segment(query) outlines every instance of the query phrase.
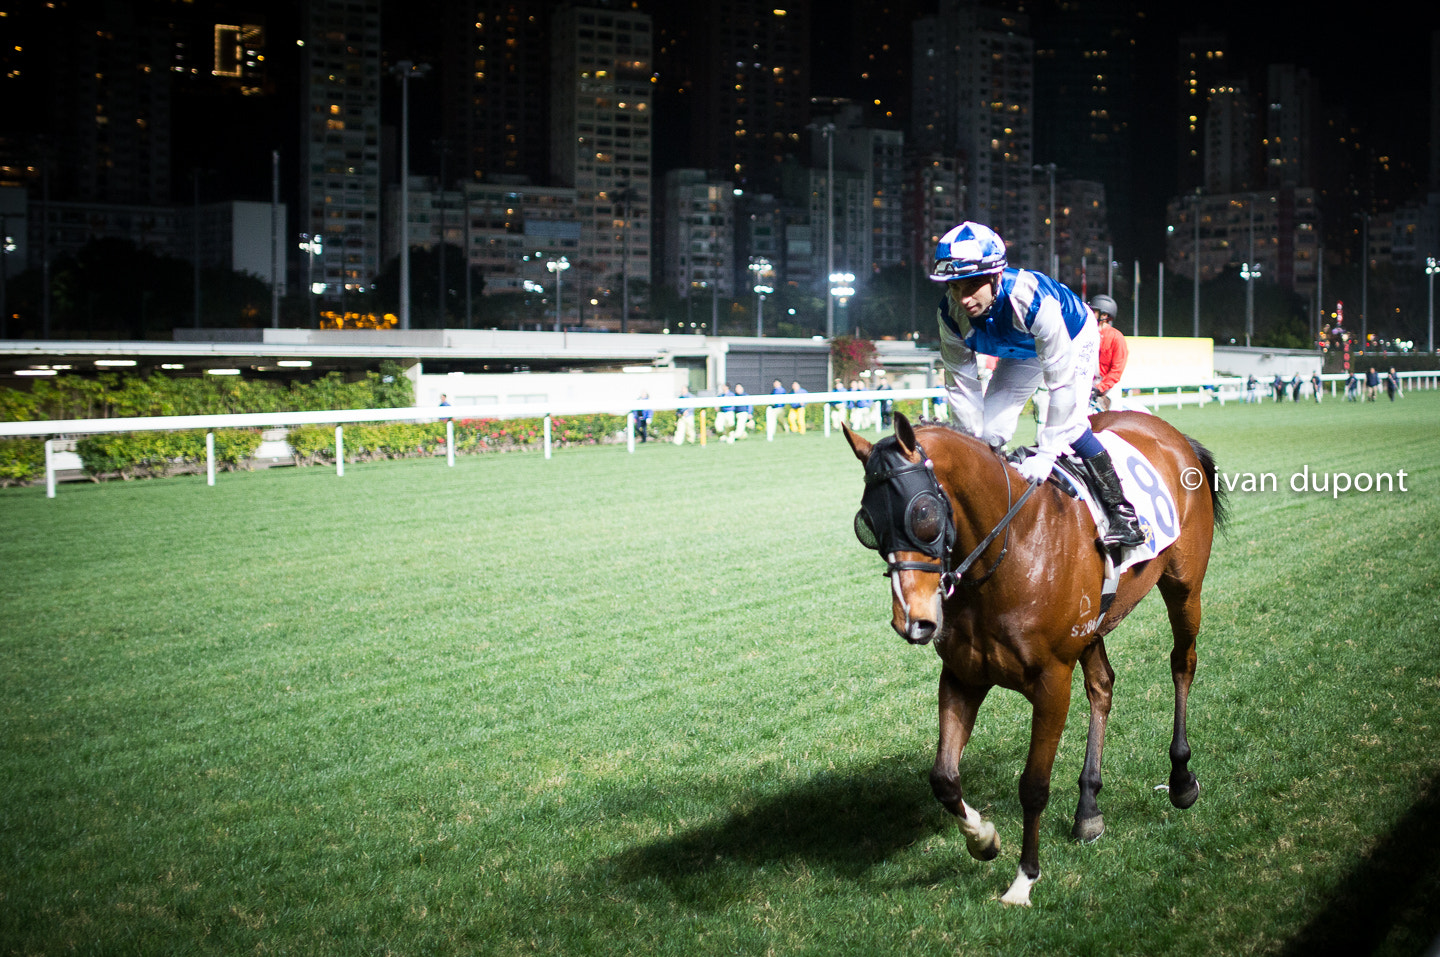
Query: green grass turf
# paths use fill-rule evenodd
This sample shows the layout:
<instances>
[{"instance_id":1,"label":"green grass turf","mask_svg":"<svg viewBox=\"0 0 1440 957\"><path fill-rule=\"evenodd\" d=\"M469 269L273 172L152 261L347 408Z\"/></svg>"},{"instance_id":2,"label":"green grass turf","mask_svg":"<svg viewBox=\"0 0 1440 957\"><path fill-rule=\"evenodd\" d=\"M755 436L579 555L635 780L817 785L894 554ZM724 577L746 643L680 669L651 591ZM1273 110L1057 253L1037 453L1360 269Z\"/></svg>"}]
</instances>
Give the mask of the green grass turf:
<instances>
[{"instance_id":1,"label":"green grass turf","mask_svg":"<svg viewBox=\"0 0 1440 957\"><path fill-rule=\"evenodd\" d=\"M0 491L0 851L0 954L721 954L1095 954L1420 953L1440 931L1440 429L1440 392L1415 392L1399 403L1193 407L1161 413L1213 449L1224 473L1276 473L1279 490L1231 494L1233 521L1212 559L1190 728L1202 798L1182 813L1163 797L1172 695L1163 607L1153 595L1107 641L1118 675L1101 799L1108 830L1093 846L1068 842L1086 713L1078 684L1042 831L1042 876L1029 911L996 902L1015 872L1020 816L1016 787L1028 736L1028 706L1007 691L988 699L960 769L967 797L994 818L1005 846L996 863L976 863L929 792L937 660L889 631L889 595L876 558L852 539L861 473L842 438L812 435L678 449L669 443L526 454L349 465L343 478L322 467L148 481ZM1407 473L1405 493L1295 494L1287 483L1300 470Z\"/></svg>"}]
</instances>

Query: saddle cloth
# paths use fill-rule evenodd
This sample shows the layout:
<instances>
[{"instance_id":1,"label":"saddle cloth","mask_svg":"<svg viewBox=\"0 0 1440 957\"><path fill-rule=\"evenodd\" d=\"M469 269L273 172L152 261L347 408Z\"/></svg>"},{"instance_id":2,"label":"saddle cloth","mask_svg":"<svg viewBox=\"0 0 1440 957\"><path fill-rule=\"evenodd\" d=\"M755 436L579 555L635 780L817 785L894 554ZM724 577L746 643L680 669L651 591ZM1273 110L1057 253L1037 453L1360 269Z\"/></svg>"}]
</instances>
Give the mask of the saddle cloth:
<instances>
[{"instance_id":1,"label":"saddle cloth","mask_svg":"<svg viewBox=\"0 0 1440 957\"><path fill-rule=\"evenodd\" d=\"M1107 566L1107 579L1113 582L1112 578L1135 564L1152 559L1175 541L1179 533L1177 511L1174 498L1157 471L1137 449L1114 433L1107 431L1093 433L1109 453L1127 499L1134 508L1140 525L1146 536L1146 541L1138 546L1122 549L1114 565L1113 574ZM1108 524L1103 508L1095 494L1084 481L1076 481L1076 475L1057 465L1052 475L1087 504L1101 537L1106 532ZM1083 465L1077 472L1084 475Z\"/></svg>"}]
</instances>

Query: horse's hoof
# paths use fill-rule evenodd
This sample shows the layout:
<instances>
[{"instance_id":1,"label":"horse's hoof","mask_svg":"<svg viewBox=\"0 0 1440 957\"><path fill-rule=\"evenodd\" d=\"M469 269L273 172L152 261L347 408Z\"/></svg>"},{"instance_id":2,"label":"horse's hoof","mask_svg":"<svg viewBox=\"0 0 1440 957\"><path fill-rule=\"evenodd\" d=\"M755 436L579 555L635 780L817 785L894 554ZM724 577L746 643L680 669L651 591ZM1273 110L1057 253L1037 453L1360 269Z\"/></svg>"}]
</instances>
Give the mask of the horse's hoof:
<instances>
[{"instance_id":1,"label":"horse's hoof","mask_svg":"<svg viewBox=\"0 0 1440 957\"><path fill-rule=\"evenodd\" d=\"M1198 799L1200 792L1200 786L1197 779L1192 776L1186 786L1177 787L1173 784L1169 787L1168 794L1171 805L1178 809L1186 809L1192 806Z\"/></svg>"},{"instance_id":2,"label":"horse's hoof","mask_svg":"<svg viewBox=\"0 0 1440 957\"><path fill-rule=\"evenodd\" d=\"M984 862L992 861L999 855L1001 846L998 833L988 821L985 826L988 830L988 834L982 834L975 837L966 836L967 850L974 859Z\"/></svg>"},{"instance_id":3,"label":"horse's hoof","mask_svg":"<svg viewBox=\"0 0 1440 957\"><path fill-rule=\"evenodd\" d=\"M1104 823L1102 815L1097 814L1094 817L1082 820L1077 818L1074 823L1071 836L1073 840L1083 844L1089 844L1099 839L1104 834Z\"/></svg>"}]
</instances>

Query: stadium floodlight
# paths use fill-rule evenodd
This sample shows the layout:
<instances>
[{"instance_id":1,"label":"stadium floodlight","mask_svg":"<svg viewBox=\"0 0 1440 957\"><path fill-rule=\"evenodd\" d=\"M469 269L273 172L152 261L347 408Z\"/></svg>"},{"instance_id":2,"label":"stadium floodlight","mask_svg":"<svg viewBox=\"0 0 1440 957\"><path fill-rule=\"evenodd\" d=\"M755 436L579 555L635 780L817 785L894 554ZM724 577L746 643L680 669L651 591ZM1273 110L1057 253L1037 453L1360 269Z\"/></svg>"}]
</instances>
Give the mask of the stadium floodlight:
<instances>
[{"instance_id":1,"label":"stadium floodlight","mask_svg":"<svg viewBox=\"0 0 1440 957\"><path fill-rule=\"evenodd\" d=\"M547 261L546 268L556 276L556 314L554 331L561 332L561 297L564 271L572 267L566 256L562 256L557 260Z\"/></svg>"}]
</instances>

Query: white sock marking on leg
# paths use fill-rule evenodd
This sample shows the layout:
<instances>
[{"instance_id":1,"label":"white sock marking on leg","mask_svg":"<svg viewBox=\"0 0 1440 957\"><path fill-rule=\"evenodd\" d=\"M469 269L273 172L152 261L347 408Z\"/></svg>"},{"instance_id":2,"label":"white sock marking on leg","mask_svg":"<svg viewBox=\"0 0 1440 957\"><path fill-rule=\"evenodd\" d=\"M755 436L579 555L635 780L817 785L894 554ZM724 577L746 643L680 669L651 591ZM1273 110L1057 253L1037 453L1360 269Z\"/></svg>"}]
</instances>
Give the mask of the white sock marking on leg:
<instances>
[{"instance_id":1,"label":"white sock marking on leg","mask_svg":"<svg viewBox=\"0 0 1440 957\"><path fill-rule=\"evenodd\" d=\"M1022 869L1017 868L1017 874L1013 883L1001 899L1002 903L1013 906L1031 906L1030 891L1034 884L1038 882L1039 876L1032 880L1025 875Z\"/></svg>"}]
</instances>

